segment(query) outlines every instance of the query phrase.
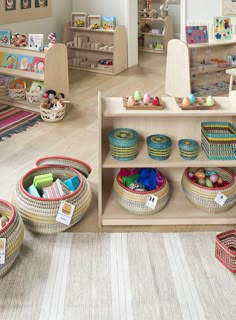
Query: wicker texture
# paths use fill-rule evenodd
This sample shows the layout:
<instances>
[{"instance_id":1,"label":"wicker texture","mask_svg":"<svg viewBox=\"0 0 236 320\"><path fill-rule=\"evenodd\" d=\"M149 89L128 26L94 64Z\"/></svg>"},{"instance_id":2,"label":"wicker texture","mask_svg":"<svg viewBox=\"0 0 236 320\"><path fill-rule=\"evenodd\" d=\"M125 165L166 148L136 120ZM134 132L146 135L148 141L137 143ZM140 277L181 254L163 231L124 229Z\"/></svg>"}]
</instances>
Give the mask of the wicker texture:
<instances>
[{"instance_id":1,"label":"wicker texture","mask_svg":"<svg viewBox=\"0 0 236 320\"><path fill-rule=\"evenodd\" d=\"M196 159L196 158L198 154L198 146L199 148L197 141L196 141L192 139L182 139L178 141L179 151L181 158L185 159L186 160L192 160Z\"/></svg>"},{"instance_id":2,"label":"wicker texture","mask_svg":"<svg viewBox=\"0 0 236 320\"><path fill-rule=\"evenodd\" d=\"M132 160L137 157L138 153L138 140L139 138L137 133L135 130L127 128L117 128L112 130L109 134L110 151L113 158L120 161L128 161Z\"/></svg>"},{"instance_id":3,"label":"wicker texture","mask_svg":"<svg viewBox=\"0 0 236 320\"><path fill-rule=\"evenodd\" d=\"M236 129L231 123L225 122L203 122L201 125L201 146L209 160L236 160Z\"/></svg>"},{"instance_id":4,"label":"wicker texture","mask_svg":"<svg viewBox=\"0 0 236 320\"><path fill-rule=\"evenodd\" d=\"M55 122L59 121L63 119L66 113L67 104L65 103L64 102L64 107L57 110L48 109L48 104L42 103L40 105L40 112L42 120L43 120L47 122Z\"/></svg>"},{"instance_id":5,"label":"wicker texture","mask_svg":"<svg viewBox=\"0 0 236 320\"><path fill-rule=\"evenodd\" d=\"M26 227L35 232L45 234L50 234L60 232L66 230L81 220L89 208L92 198L91 188L85 177L78 171L73 168L64 166L43 166L39 168L35 168L28 172L18 183L12 199L14 205L21 215ZM31 185L35 176L52 172L54 179L60 178L63 181L77 175L80 180L80 186L75 191L68 195L60 198L52 199L46 199L33 196L26 191L27 187ZM70 225L68 226L56 221L57 212L62 201L66 201L76 206Z\"/></svg>"},{"instance_id":6,"label":"wicker texture","mask_svg":"<svg viewBox=\"0 0 236 320\"><path fill-rule=\"evenodd\" d=\"M159 134L154 134L156 135L151 135L147 137L146 141L148 153L151 158L155 160L165 160L169 158L170 154L170 150L172 143L171 139L167 136Z\"/></svg>"},{"instance_id":7,"label":"wicker texture","mask_svg":"<svg viewBox=\"0 0 236 320\"><path fill-rule=\"evenodd\" d=\"M27 101L31 104L38 104L40 103L42 99L43 93L36 93L28 92L27 90L26 95L26 97Z\"/></svg>"},{"instance_id":8,"label":"wicker texture","mask_svg":"<svg viewBox=\"0 0 236 320\"><path fill-rule=\"evenodd\" d=\"M0 96L4 96L8 95L9 92L8 87L9 86L0 86Z\"/></svg>"},{"instance_id":9,"label":"wicker texture","mask_svg":"<svg viewBox=\"0 0 236 320\"><path fill-rule=\"evenodd\" d=\"M113 184L113 190L115 197L122 208L123 208L127 211L133 214L138 215L149 215L154 214L160 211L164 208L167 203L169 199L169 184L166 178L165 179L163 185L157 189L150 191L134 191L126 187L119 181L117 176ZM150 195L156 196L158 199L157 204L155 209L149 208L146 204L147 200Z\"/></svg>"},{"instance_id":10,"label":"wicker texture","mask_svg":"<svg viewBox=\"0 0 236 320\"><path fill-rule=\"evenodd\" d=\"M26 98L26 90L25 88L17 89L13 89L9 88L9 97L13 100L25 100Z\"/></svg>"},{"instance_id":11,"label":"wicker texture","mask_svg":"<svg viewBox=\"0 0 236 320\"><path fill-rule=\"evenodd\" d=\"M11 204L4 200L0 200L0 213L8 217L9 221L4 228L0 230L0 238L6 238L6 249L5 264L0 264L0 278L6 274L13 264L20 251L21 246L23 241L24 233L24 226L22 220L20 216L16 211Z\"/></svg>"},{"instance_id":12,"label":"wicker texture","mask_svg":"<svg viewBox=\"0 0 236 320\"><path fill-rule=\"evenodd\" d=\"M231 230L221 233L216 236L215 257L230 271L235 274L236 274L236 230Z\"/></svg>"},{"instance_id":13,"label":"wicker texture","mask_svg":"<svg viewBox=\"0 0 236 320\"><path fill-rule=\"evenodd\" d=\"M232 172L224 168L205 168L209 171L214 171L225 180L229 182L229 185L223 187L217 188L211 188L205 187L191 181L188 175L189 167L184 172L182 178L182 188L188 200L196 207L206 212L215 213L219 213L224 212L230 209L235 205L236 199L236 187L235 178ZM223 206L222 206L215 201L216 196L220 192L225 195L227 199Z\"/></svg>"}]
</instances>

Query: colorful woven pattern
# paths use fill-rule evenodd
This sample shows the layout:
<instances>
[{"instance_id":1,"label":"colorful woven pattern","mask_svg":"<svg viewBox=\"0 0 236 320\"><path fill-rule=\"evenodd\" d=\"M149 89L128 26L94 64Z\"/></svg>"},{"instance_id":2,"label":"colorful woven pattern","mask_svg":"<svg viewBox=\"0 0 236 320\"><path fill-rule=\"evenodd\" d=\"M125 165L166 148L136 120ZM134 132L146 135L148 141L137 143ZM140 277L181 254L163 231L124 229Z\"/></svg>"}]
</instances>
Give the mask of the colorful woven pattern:
<instances>
[{"instance_id":1,"label":"colorful woven pattern","mask_svg":"<svg viewBox=\"0 0 236 320\"><path fill-rule=\"evenodd\" d=\"M186 160L193 160L197 157L198 153L198 145L197 141L196 141L192 139L182 139L178 141L179 150L181 158L182 158Z\"/></svg>"},{"instance_id":2,"label":"colorful woven pattern","mask_svg":"<svg viewBox=\"0 0 236 320\"><path fill-rule=\"evenodd\" d=\"M230 230L225 232L224 232L217 235L216 238L215 257L230 271L235 274L236 272L236 230Z\"/></svg>"},{"instance_id":3,"label":"colorful woven pattern","mask_svg":"<svg viewBox=\"0 0 236 320\"><path fill-rule=\"evenodd\" d=\"M201 146L209 160L236 160L236 129L231 123L225 122L203 122L201 125Z\"/></svg>"},{"instance_id":4,"label":"colorful woven pattern","mask_svg":"<svg viewBox=\"0 0 236 320\"><path fill-rule=\"evenodd\" d=\"M188 174L190 168L187 168L184 172L182 178L182 182L181 180L183 190L188 200L196 207L206 212L217 213L225 212L230 209L235 205L236 201L236 185L235 178L232 172L227 169L223 168L204 168L209 171L215 171L219 177L220 176L225 180L229 182L227 186L216 188L211 188L205 187L193 182L189 177ZM225 204L221 205L215 201L216 196L220 192L227 197Z\"/></svg>"},{"instance_id":5,"label":"colorful woven pattern","mask_svg":"<svg viewBox=\"0 0 236 320\"><path fill-rule=\"evenodd\" d=\"M147 145L148 153L151 158L155 160L165 160L169 158L170 154L170 150L172 143L171 139L167 136L159 134L154 134L156 135L151 135L147 137L146 141Z\"/></svg>"},{"instance_id":6,"label":"colorful woven pattern","mask_svg":"<svg viewBox=\"0 0 236 320\"><path fill-rule=\"evenodd\" d=\"M24 235L24 228L22 220L18 213L15 210L11 204L4 200L0 200L0 213L8 217L9 221L0 231L0 239L6 239L6 248L5 263L0 265L0 277L4 276L13 264L20 251L20 248L22 244Z\"/></svg>"},{"instance_id":7,"label":"colorful woven pattern","mask_svg":"<svg viewBox=\"0 0 236 320\"><path fill-rule=\"evenodd\" d=\"M127 161L132 160L137 157L138 151L138 135L136 131L128 128L117 128L112 130L109 134L110 151L113 158L120 161Z\"/></svg>"},{"instance_id":8,"label":"colorful woven pattern","mask_svg":"<svg viewBox=\"0 0 236 320\"><path fill-rule=\"evenodd\" d=\"M40 121L41 121L40 116L39 114L13 107L6 105L0 104L0 141L4 140L5 138L9 137L13 134L19 133L26 130L27 128L31 127L36 123Z\"/></svg>"}]
</instances>

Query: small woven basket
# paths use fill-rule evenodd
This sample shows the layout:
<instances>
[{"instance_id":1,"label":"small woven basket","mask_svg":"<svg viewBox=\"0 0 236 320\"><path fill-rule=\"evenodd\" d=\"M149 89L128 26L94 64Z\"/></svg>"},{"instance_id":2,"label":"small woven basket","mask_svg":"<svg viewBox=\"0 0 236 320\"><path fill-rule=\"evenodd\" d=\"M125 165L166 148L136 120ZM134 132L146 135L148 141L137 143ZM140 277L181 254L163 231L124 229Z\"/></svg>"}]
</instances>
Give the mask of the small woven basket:
<instances>
[{"instance_id":1,"label":"small woven basket","mask_svg":"<svg viewBox=\"0 0 236 320\"><path fill-rule=\"evenodd\" d=\"M0 96L5 96L9 94L8 86L0 86Z\"/></svg>"},{"instance_id":2,"label":"small woven basket","mask_svg":"<svg viewBox=\"0 0 236 320\"><path fill-rule=\"evenodd\" d=\"M26 97L27 101L31 104L39 104L41 102L43 95L43 93L32 93L28 91L26 91Z\"/></svg>"},{"instance_id":3,"label":"small woven basket","mask_svg":"<svg viewBox=\"0 0 236 320\"><path fill-rule=\"evenodd\" d=\"M179 151L181 158L182 158L186 160L195 160L198 155L198 149L199 147L198 142L192 139L182 139L178 141Z\"/></svg>"},{"instance_id":4,"label":"small woven basket","mask_svg":"<svg viewBox=\"0 0 236 320\"><path fill-rule=\"evenodd\" d=\"M215 188L211 188L205 187L193 182L189 177L188 174L190 168L187 168L184 172L182 178L181 185L182 183L182 188L188 200L196 207L206 212L215 213L219 213L224 212L230 209L235 205L236 201L236 187L235 178L232 172L227 169L223 168L206 168L207 171L214 171L225 180L229 182L227 186ZM219 192L223 194L227 197L226 202L222 206L215 201L216 197Z\"/></svg>"},{"instance_id":5,"label":"small woven basket","mask_svg":"<svg viewBox=\"0 0 236 320\"><path fill-rule=\"evenodd\" d=\"M126 128L117 128L112 130L109 134L110 151L113 158L120 161L128 161L132 160L136 158L138 154L138 135L136 131L132 129Z\"/></svg>"},{"instance_id":6,"label":"small woven basket","mask_svg":"<svg viewBox=\"0 0 236 320\"><path fill-rule=\"evenodd\" d=\"M161 187L151 191L135 191L128 188L123 185L119 180L117 175L114 181L113 186L113 191L116 199L122 208L131 213L137 215L151 215L156 213L160 211L164 208L167 203L169 199L169 184L166 178L164 178L164 181ZM157 204L155 208L153 209L147 206L146 205L149 195L156 196L158 199Z\"/></svg>"},{"instance_id":7,"label":"small woven basket","mask_svg":"<svg viewBox=\"0 0 236 320\"><path fill-rule=\"evenodd\" d=\"M59 157L60 161L60 165L56 165L52 163L52 159L50 156L48 160L52 165L45 165L41 166L43 162L46 164L47 160L40 159L37 163L40 167L35 168L26 173L17 184L15 191L13 194L12 201L14 205L20 214L25 224L29 229L37 233L46 234L50 234L60 232L66 230L81 220L89 208L92 198L91 188L85 176L79 172L80 167L84 165L87 169L83 169L89 173L91 169L86 163L75 160L72 167L67 165L71 165L72 158L69 158L69 163L67 158ZM26 191L26 190L32 183L35 176L52 172L54 179L60 178L63 181L77 175L80 181L80 185L75 191L70 194L60 198L42 198L36 197ZM75 206L75 208L70 225L66 225L56 221L56 219L60 205L65 201Z\"/></svg>"},{"instance_id":8,"label":"small woven basket","mask_svg":"<svg viewBox=\"0 0 236 320\"><path fill-rule=\"evenodd\" d=\"M26 98L26 88L17 89L13 89L9 88L9 97L13 100L25 100Z\"/></svg>"},{"instance_id":9,"label":"small woven basket","mask_svg":"<svg viewBox=\"0 0 236 320\"><path fill-rule=\"evenodd\" d=\"M154 134L156 135L151 135L147 137L146 142L147 146L148 154L152 159L157 160L165 160L169 158L170 154L170 150L172 143L171 139L167 136L159 134Z\"/></svg>"},{"instance_id":10,"label":"small woven basket","mask_svg":"<svg viewBox=\"0 0 236 320\"><path fill-rule=\"evenodd\" d=\"M5 263L0 265L0 277L4 276L12 266L20 251L21 246L23 241L24 233L24 228L22 220L20 216L14 208L10 203L4 200L0 200L0 213L6 216L9 220L7 224L0 230L0 246L3 239L6 239L5 258Z\"/></svg>"},{"instance_id":11,"label":"small woven basket","mask_svg":"<svg viewBox=\"0 0 236 320\"><path fill-rule=\"evenodd\" d=\"M48 104L46 103L41 103L40 106L40 112L42 120L46 121L47 122L56 122L61 120L64 118L66 111L66 103L64 103L64 107L57 110L48 109Z\"/></svg>"},{"instance_id":12,"label":"small woven basket","mask_svg":"<svg viewBox=\"0 0 236 320\"><path fill-rule=\"evenodd\" d=\"M221 233L216 236L215 257L230 271L235 274L236 274L236 230L231 230Z\"/></svg>"}]
</instances>

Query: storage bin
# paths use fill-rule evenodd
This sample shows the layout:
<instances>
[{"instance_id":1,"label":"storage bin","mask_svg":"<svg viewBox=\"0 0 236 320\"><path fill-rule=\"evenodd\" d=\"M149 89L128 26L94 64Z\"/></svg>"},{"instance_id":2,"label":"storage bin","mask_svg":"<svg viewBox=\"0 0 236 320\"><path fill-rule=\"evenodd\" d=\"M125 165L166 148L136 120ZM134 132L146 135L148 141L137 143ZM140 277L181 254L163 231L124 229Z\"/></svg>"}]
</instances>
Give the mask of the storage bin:
<instances>
[{"instance_id":1,"label":"storage bin","mask_svg":"<svg viewBox=\"0 0 236 320\"><path fill-rule=\"evenodd\" d=\"M229 230L222 233L221 233L216 236L215 257L230 271L235 274L236 272L236 230Z\"/></svg>"},{"instance_id":2,"label":"storage bin","mask_svg":"<svg viewBox=\"0 0 236 320\"><path fill-rule=\"evenodd\" d=\"M47 122L56 122L61 120L64 118L66 111L67 103L64 103L64 105L62 108L56 109L48 109L48 103L41 103L40 106L40 112L42 120L46 121Z\"/></svg>"},{"instance_id":3,"label":"storage bin","mask_svg":"<svg viewBox=\"0 0 236 320\"><path fill-rule=\"evenodd\" d=\"M23 241L24 233L24 228L22 220L20 216L13 206L9 202L0 199L0 213L2 216L6 216L9 220L4 227L0 229L0 247L1 249L5 246L5 260L4 264L0 264L0 278L6 274L13 264L18 255L19 255L21 246ZM4 244L5 241L5 245Z\"/></svg>"},{"instance_id":4,"label":"storage bin","mask_svg":"<svg viewBox=\"0 0 236 320\"><path fill-rule=\"evenodd\" d=\"M231 123L225 122L202 122L201 127L201 146L209 160L236 160L236 129Z\"/></svg>"},{"instance_id":5,"label":"storage bin","mask_svg":"<svg viewBox=\"0 0 236 320\"><path fill-rule=\"evenodd\" d=\"M165 160L169 158L170 154L170 150L172 143L171 139L167 136L159 134L155 134L147 137L146 141L148 153L151 158L155 160Z\"/></svg>"},{"instance_id":6,"label":"storage bin","mask_svg":"<svg viewBox=\"0 0 236 320\"><path fill-rule=\"evenodd\" d=\"M191 168L186 168L182 176L182 180L181 182L183 190L187 199L196 207L206 212L215 213L219 213L224 212L230 209L235 205L236 201L236 184L234 174L226 168L205 168L205 170L210 171L215 171L217 175L221 176L225 180L230 183L226 186L215 188L209 188L198 184L193 182L189 177L188 173ZM225 204L221 205L216 201L216 196L220 193L227 197Z\"/></svg>"},{"instance_id":7,"label":"storage bin","mask_svg":"<svg viewBox=\"0 0 236 320\"><path fill-rule=\"evenodd\" d=\"M65 157L46 157L48 158L39 159L37 162L38 167L35 168L26 173L19 181L13 194L12 201L15 207L21 215L26 227L35 232L45 234L57 233L66 230L81 220L89 208L92 198L91 188L83 172L91 173L91 168L86 163L76 159ZM34 177L39 175L52 173L55 181L55 179L59 178L63 181L78 175L80 182L79 187L74 191L68 195L58 198L42 198L34 196L25 190L33 183ZM59 208L62 202L66 202L75 206L74 212L70 224L66 225L56 221ZM54 163L53 158L56 158ZM83 171L80 169L84 167Z\"/></svg>"},{"instance_id":8,"label":"storage bin","mask_svg":"<svg viewBox=\"0 0 236 320\"><path fill-rule=\"evenodd\" d=\"M8 95L9 91L8 86L1 85L0 88L0 96L4 96Z\"/></svg>"},{"instance_id":9,"label":"storage bin","mask_svg":"<svg viewBox=\"0 0 236 320\"><path fill-rule=\"evenodd\" d=\"M178 141L179 151L181 158L182 158L186 160L192 160L196 159L196 158L198 154L198 142L192 139L182 139Z\"/></svg>"},{"instance_id":10,"label":"storage bin","mask_svg":"<svg viewBox=\"0 0 236 320\"><path fill-rule=\"evenodd\" d=\"M41 102L43 95L43 93L34 93L27 91L26 92L26 97L27 101L31 104L39 104Z\"/></svg>"},{"instance_id":11,"label":"storage bin","mask_svg":"<svg viewBox=\"0 0 236 320\"><path fill-rule=\"evenodd\" d=\"M26 98L26 88L14 89L9 88L9 95L10 99L15 100L25 100Z\"/></svg>"},{"instance_id":12,"label":"storage bin","mask_svg":"<svg viewBox=\"0 0 236 320\"><path fill-rule=\"evenodd\" d=\"M130 189L123 185L121 181L119 180L117 175L114 181L113 185L113 189L114 195L119 205L127 211L133 214L138 215L149 215L154 214L160 211L164 208L167 203L169 199L169 184L166 178L163 176L164 181L162 185L158 188L154 190L148 191L135 191ZM151 208L146 205L149 196L154 196L158 198L157 203L155 208Z\"/></svg>"},{"instance_id":13,"label":"storage bin","mask_svg":"<svg viewBox=\"0 0 236 320\"><path fill-rule=\"evenodd\" d=\"M110 131L109 136L110 150L113 158L120 161L127 161L132 160L136 158L138 154L138 134L135 130L127 128L117 128Z\"/></svg>"}]
</instances>

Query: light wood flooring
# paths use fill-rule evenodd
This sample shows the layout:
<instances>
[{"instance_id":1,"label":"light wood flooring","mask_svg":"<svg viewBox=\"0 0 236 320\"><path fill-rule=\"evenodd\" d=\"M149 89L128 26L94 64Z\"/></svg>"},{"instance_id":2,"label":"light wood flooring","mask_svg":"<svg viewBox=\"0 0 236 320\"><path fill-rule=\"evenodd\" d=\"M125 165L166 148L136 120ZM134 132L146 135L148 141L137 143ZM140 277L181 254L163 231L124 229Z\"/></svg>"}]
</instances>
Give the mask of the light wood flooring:
<instances>
[{"instance_id":1,"label":"light wood flooring","mask_svg":"<svg viewBox=\"0 0 236 320\"><path fill-rule=\"evenodd\" d=\"M21 176L31 169L35 167L36 160L44 156L57 155L62 155L77 158L86 162L92 167L92 172L89 178L93 193L93 199L91 207L82 221L70 229L70 231L77 232L117 232L140 231L183 231L206 230L205 226L187 226L160 227L156 226L134 227L105 227L99 230L97 222L97 135L98 131L97 120L97 93L99 89L104 96L128 96L138 89L143 93L148 92L152 95L164 96L166 57L165 55L141 53L139 57L139 65L135 66L113 77L105 75L72 70L69 74L70 82L71 105L68 108L66 116L61 122L55 123L48 123L44 122L37 125L23 133L16 135L5 141L0 143L0 174L1 178L0 189L0 197L10 201L12 192ZM207 227L210 230L224 230L224 226Z\"/></svg>"}]
</instances>

